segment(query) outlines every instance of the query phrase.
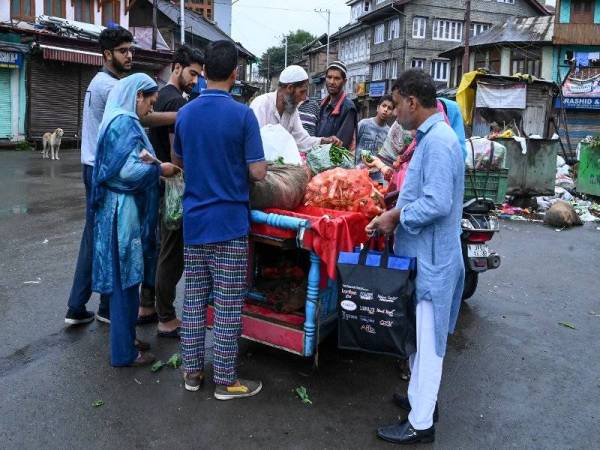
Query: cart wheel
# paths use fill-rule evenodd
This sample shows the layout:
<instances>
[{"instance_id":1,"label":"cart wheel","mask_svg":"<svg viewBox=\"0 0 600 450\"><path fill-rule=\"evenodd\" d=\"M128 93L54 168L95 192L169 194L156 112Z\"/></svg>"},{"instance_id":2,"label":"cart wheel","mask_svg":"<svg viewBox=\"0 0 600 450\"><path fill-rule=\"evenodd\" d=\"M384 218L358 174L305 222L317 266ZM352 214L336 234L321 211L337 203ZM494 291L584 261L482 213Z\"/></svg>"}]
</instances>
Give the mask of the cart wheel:
<instances>
[{"instance_id":1,"label":"cart wheel","mask_svg":"<svg viewBox=\"0 0 600 450\"><path fill-rule=\"evenodd\" d=\"M478 273L471 270L467 270L465 274L464 291L463 289L462 300L465 301L472 297L476 290L478 283Z\"/></svg>"}]
</instances>

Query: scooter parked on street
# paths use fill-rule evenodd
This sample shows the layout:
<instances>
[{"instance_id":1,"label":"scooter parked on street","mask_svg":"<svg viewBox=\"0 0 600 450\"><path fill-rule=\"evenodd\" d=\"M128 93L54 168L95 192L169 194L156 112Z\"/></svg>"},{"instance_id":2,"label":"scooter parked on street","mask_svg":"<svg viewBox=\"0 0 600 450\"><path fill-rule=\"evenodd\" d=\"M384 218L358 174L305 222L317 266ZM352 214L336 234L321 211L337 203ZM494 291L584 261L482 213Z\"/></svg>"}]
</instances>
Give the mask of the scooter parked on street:
<instances>
[{"instance_id":1,"label":"scooter parked on street","mask_svg":"<svg viewBox=\"0 0 600 450\"><path fill-rule=\"evenodd\" d=\"M475 198L464 203L463 208L462 231L461 240L465 269L465 284L462 299L466 300L472 297L477 289L479 274L485 271L498 268L501 263L501 256L490 249L488 243L499 230L499 221L492 213L495 208L494 201L487 199Z\"/></svg>"}]
</instances>

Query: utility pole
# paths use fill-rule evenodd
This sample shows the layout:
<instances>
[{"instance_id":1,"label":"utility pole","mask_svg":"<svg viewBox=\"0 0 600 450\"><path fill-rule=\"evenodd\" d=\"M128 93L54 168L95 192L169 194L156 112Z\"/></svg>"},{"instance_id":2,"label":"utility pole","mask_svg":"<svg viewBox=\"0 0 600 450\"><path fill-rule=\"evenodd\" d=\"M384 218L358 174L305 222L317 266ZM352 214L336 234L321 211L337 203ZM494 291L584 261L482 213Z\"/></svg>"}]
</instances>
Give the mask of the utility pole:
<instances>
[{"instance_id":1,"label":"utility pole","mask_svg":"<svg viewBox=\"0 0 600 450\"><path fill-rule=\"evenodd\" d=\"M469 46L470 38L471 16L471 0L465 0L465 21L464 28L463 32L465 37L464 40L463 70L462 71L463 74L469 72L470 68L470 51Z\"/></svg>"},{"instance_id":2,"label":"utility pole","mask_svg":"<svg viewBox=\"0 0 600 450\"><path fill-rule=\"evenodd\" d=\"M185 45L185 9L184 0L180 0L180 25L181 41L181 45Z\"/></svg>"},{"instance_id":3,"label":"utility pole","mask_svg":"<svg viewBox=\"0 0 600 450\"><path fill-rule=\"evenodd\" d=\"M157 46L157 0L153 0L152 24L152 50L156 50Z\"/></svg>"},{"instance_id":4,"label":"utility pole","mask_svg":"<svg viewBox=\"0 0 600 450\"><path fill-rule=\"evenodd\" d=\"M314 11L320 14L324 14L323 13L327 14L327 36L326 53L327 51L326 58L326 69L329 65L330 55L330 21L331 13L330 9L315 9Z\"/></svg>"},{"instance_id":5,"label":"utility pole","mask_svg":"<svg viewBox=\"0 0 600 450\"><path fill-rule=\"evenodd\" d=\"M287 67L288 55L288 36L286 35L283 36L285 46L284 57L284 68Z\"/></svg>"}]
</instances>

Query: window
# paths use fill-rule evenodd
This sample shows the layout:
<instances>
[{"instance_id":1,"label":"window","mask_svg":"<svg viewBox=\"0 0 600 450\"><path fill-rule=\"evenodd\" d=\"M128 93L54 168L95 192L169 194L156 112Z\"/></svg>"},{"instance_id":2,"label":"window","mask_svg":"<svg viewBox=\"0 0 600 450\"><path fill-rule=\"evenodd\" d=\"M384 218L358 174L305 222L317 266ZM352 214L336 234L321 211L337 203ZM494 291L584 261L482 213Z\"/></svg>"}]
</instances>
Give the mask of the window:
<instances>
[{"instance_id":1,"label":"window","mask_svg":"<svg viewBox=\"0 0 600 450\"><path fill-rule=\"evenodd\" d=\"M495 49L490 50L489 57L489 68L492 74L500 74L501 64L501 50L497 48L493 48Z\"/></svg>"},{"instance_id":2,"label":"window","mask_svg":"<svg viewBox=\"0 0 600 450\"><path fill-rule=\"evenodd\" d=\"M11 18L16 19L34 19L36 15L35 12L35 0L11 0L10 7L11 5Z\"/></svg>"},{"instance_id":3,"label":"window","mask_svg":"<svg viewBox=\"0 0 600 450\"><path fill-rule=\"evenodd\" d=\"M388 40L398 39L400 36L400 22L399 18L397 18L390 21L388 27Z\"/></svg>"},{"instance_id":4,"label":"window","mask_svg":"<svg viewBox=\"0 0 600 450\"><path fill-rule=\"evenodd\" d=\"M489 30L490 26L490 24L479 23L473 22L470 27L470 36L473 37L478 35Z\"/></svg>"},{"instance_id":5,"label":"window","mask_svg":"<svg viewBox=\"0 0 600 450\"><path fill-rule=\"evenodd\" d=\"M449 78L449 61L433 61L432 66L432 76L434 81L438 81L447 82Z\"/></svg>"},{"instance_id":6,"label":"window","mask_svg":"<svg viewBox=\"0 0 600 450\"><path fill-rule=\"evenodd\" d=\"M570 23L577 24L594 24L594 0L571 0L571 12Z\"/></svg>"},{"instance_id":7,"label":"window","mask_svg":"<svg viewBox=\"0 0 600 450\"><path fill-rule=\"evenodd\" d=\"M541 76L541 49L511 49L511 75L519 73L532 75L537 77Z\"/></svg>"},{"instance_id":8,"label":"window","mask_svg":"<svg viewBox=\"0 0 600 450\"><path fill-rule=\"evenodd\" d=\"M417 17L413 18L413 24L412 37L416 39L424 39L426 35L426 31L427 19L423 17Z\"/></svg>"},{"instance_id":9,"label":"window","mask_svg":"<svg viewBox=\"0 0 600 450\"><path fill-rule=\"evenodd\" d=\"M380 80L384 79L384 77L386 66L385 62L381 62L373 65L372 79L373 81Z\"/></svg>"},{"instance_id":10,"label":"window","mask_svg":"<svg viewBox=\"0 0 600 450\"><path fill-rule=\"evenodd\" d=\"M497 0L498 3L515 4L515 0Z\"/></svg>"},{"instance_id":11,"label":"window","mask_svg":"<svg viewBox=\"0 0 600 450\"><path fill-rule=\"evenodd\" d=\"M66 9L65 0L44 0L44 14L50 16L65 18L66 14L65 9Z\"/></svg>"},{"instance_id":12,"label":"window","mask_svg":"<svg viewBox=\"0 0 600 450\"><path fill-rule=\"evenodd\" d=\"M387 0L376 0L376 5L380 4L386 1Z\"/></svg>"},{"instance_id":13,"label":"window","mask_svg":"<svg viewBox=\"0 0 600 450\"><path fill-rule=\"evenodd\" d=\"M89 23L94 23L94 0L75 0L74 4L75 12L74 18L77 21Z\"/></svg>"},{"instance_id":14,"label":"window","mask_svg":"<svg viewBox=\"0 0 600 450\"><path fill-rule=\"evenodd\" d=\"M434 21L433 30L433 40L458 41L458 42L462 41L463 26L462 22L438 19Z\"/></svg>"},{"instance_id":15,"label":"window","mask_svg":"<svg viewBox=\"0 0 600 450\"><path fill-rule=\"evenodd\" d=\"M359 17L363 14L363 6L360 2L352 6L351 11L351 17L352 21L357 21Z\"/></svg>"},{"instance_id":16,"label":"window","mask_svg":"<svg viewBox=\"0 0 600 450\"><path fill-rule=\"evenodd\" d=\"M380 24L375 27L374 42L374 44L379 44L384 42L385 38L385 26L384 24Z\"/></svg>"},{"instance_id":17,"label":"window","mask_svg":"<svg viewBox=\"0 0 600 450\"><path fill-rule=\"evenodd\" d=\"M411 68L417 69L424 70L425 66L425 59L417 58L413 58L411 62Z\"/></svg>"},{"instance_id":18,"label":"window","mask_svg":"<svg viewBox=\"0 0 600 450\"><path fill-rule=\"evenodd\" d=\"M393 80L397 78L398 74L397 73L397 61L393 59L387 62L386 67L387 69L386 78L391 79Z\"/></svg>"},{"instance_id":19,"label":"window","mask_svg":"<svg viewBox=\"0 0 600 450\"><path fill-rule=\"evenodd\" d=\"M111 22L118 24L120 20L120 0L102 0L102 25L107 26Z\"/></svg>"}]
</instances>

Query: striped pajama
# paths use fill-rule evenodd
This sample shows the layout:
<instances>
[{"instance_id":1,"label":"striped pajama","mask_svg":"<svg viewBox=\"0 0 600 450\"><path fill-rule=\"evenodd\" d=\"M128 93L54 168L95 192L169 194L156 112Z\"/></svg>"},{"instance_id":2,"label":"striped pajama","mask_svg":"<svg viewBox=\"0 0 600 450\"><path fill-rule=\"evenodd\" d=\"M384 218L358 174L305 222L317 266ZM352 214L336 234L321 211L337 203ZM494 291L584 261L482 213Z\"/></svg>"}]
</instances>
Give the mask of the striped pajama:
<instances>
[{"instance_id":1,"label":"striped pajama","mask_svg":"<svg viewBox=\"0 0 600 450\"><path fill-rule=\"evenodd\" d=\"M237 380L236 369L236 361L238 349L238 340L241 333L241 312L247 290L248 237L243 237L228 241L211 244L197 245L185 245L184 250L185 278L185 298L183 308L181 342L181 350L184 370L187 374L204 370L206 321L207 307L211 293L213 294L215 315L214 326L214 383L221 385L231 385Z\"/></svg>"}]
</instances>

